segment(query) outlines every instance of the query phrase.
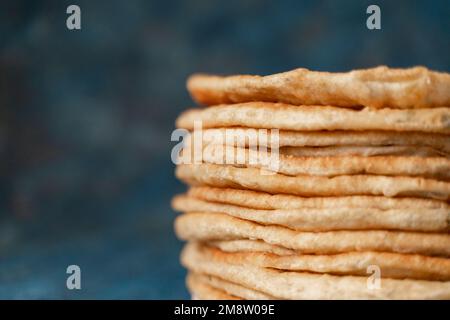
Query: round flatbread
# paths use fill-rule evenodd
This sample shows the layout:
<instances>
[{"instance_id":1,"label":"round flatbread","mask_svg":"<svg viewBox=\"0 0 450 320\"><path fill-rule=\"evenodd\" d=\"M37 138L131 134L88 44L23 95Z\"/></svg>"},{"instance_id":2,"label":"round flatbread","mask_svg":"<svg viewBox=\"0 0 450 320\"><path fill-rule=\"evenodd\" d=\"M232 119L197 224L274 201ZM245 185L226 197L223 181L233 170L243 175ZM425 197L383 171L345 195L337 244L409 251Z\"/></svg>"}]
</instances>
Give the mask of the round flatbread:
<instances>
[{"instance_id":1,"label":"round flatbread","mask_svg":"<svg viewBox=\"0 0 450 320\"><path fill-rule=\"evenodd\" d=\"M210 202L215 202L257 209L269 210L276 209L289 209L316 208L374 208L382 210L409 208L440 209L450 210L449 204L444 201L432 199L414 198L393 198L381 196L353 196L331 197L304 197L282 194L272 194L249 190L244 190L228 188L218 188L206 186L190 187L187 193L188 196Z\"/></svg>"},{"instance_id":2,"label":"round flatbread","mask_svg":"<svg viewBox=\"0 0 450 320\"><path fill-rule=\"evenodd\" d=\"M278 298L287 299L450 299L450 282L402 279L389 279L372 276L363 277L359 276L340 276L276 270L249 265L235 264L224 262L220 257L202 252L197 245L188 245L182 252L181 260L183 265L193 272L211 275Z\"/></svg>"},{"instance_id":3,"label":"round flatbread","mask_svg":"<svg viewBox=\"0 0 450 320\"><path fill-rule=\"evenodd\" d=\"M415 177L362 175L338 176L333 178L307 175L293 177L253 168L239 168L232 166L209 164L204 163L199 165L179 165L176 169L176 176L183 181L191 185L207 185L215 187L247 189L272 193L290 194L304 196L339 196L362 195L383 195L389 197L402 197L407 196L439 199L446 200L450 198L450 182Z\"/></svg>"},{"instance_id":4,"label":"round flatbread","mask_svg":"<svg viewBox=\"0 0 450 320\"><path fill-rule=\"evenodd\" d=\"M328 147L281 147L278 152L283 155L290 155L298 157L332 157L355 156L369 157L378 156L396 156L435 157L450 157L450 154L429 147L421 146L332 146Z\"/></svg>"},{"instance_id":5,"label":"round flatbread","mask_svg":"<svg viewBox=\"0 0 450 320\"><path fill-rule=\"evenodd\" d=\"M450 134L450 108L446 107L427 109L410 109L406 110L388 109L375 109L365 108L361 110L344 109L330 106L296 106L263 102L248 102L248 103L229 105L220 105L204 109L191 109L184 112L180 115L176 122L177 127L191 130L195 129L195 121L201 123L202 128L213 128L241 126L246 127L300 131L341 130L354 130L358 131L373 130L402 131L415 131Z\"/></svg>"},{"instance_id":6,"label":"round flatbread","mask_svg":"<svg viewBox=\"0 0 450 320\"><path fill-rule=\"evenodd\" d=\"M335 73L311 71L306 69L297 69L286 72L262 77L258 76L243 75L223 77L201 74L193 75L188 79L187 86L192 97L198 102L207 105L253 101L283 102L298 105L333 105L343 107L350 107L369 106L375 108L432 108L438 106L450 106L450 74L432 71L422 67L417 67L406 69L392 69L385 66L375 68L356 70L344 73Z\"/></svg>"},{"instance_id":7,"label":"round flatbread","mask_svg":"<svg viewBox=\"0 0 450 320\"><path fill-rule=\"evenodd\" d=\"M178 237L183 240L208 242L206 241L225 240L254 239L295 250L302 253L323 254L330 254L357 251L367 251L409 253L436 256L450 256L450 234L395 231L374 230L358 231L343 231L309 232L298 231L278 226L266 226L249 221L236 218L225 214L197 213L188 213L177 217L175 221L175 230Z\"/></svg>"},{"instance_id":8,"label":"round flatbread","mask_svg":"<svg viewBox=\"0 0 450 320\"><path fill-rule=\"evenodd\" d=\"M210 202L191 197L181 195L172 199L172 206L176 211L189 212L224 213L239 218L256 222L265 225L277 225L300 231L360 230L397 230L431 232L448 232L450 228L450 209L407 208L383 210L374 208L310 208L265 210L242 207L233 205Z\"/></svg>"},{"instance_id":9,"label":"round flatbread","mask_svg":"<svg viewBox=\"0 0 450 320\"><path fill-rule=\"evenodd\" d=\"M364 174L394 176L414 176L430 178L441 180L450 180L450 158L442 157L393 156L375 156L371 157L361 156L347 156L311 157L287 155L261 149L251 149L214 144L205 146L202 150L201 159L204 163L223 164L267 169L288 176L294 176L305 175L331 177L343 175L353 175ZM194 148L187 147L183 151L179 159L184 163L195 163Z\"/></svg>"},{"instance_id":10,"label":"round flatbread","mask_svg":"<svg viewBox=\"0 0 450 320\"><path fill-rule=\"evenodd\" d=\"M340 275L355 275L366 276L368 268L373 265L378 266L381 271L383 278L416 279L443 281L450 281L450 259L439 257L432 257L420 255L383 252L352 252L328 255L303 254L299 253L277 254L269 252L273 250L259 251L253 251L258 245L258 241L254 240L234 240L237 241L246 241L250 243L247 248L242 248L242 244L224 241L203 245L200 250L204 251L205 254L217 257L228 263L245 265L249 264L261 267L283 270L333 274ZM219 248L224 246L225 250ZM237 249L241 246L240 250Z\"/></svg>"},{"instance_id":11,"label":"round flatbread","mask_svg":"<svg viewBox=\"0 0 450 320\"><path fill-rule=\"evenodd\" d=\"M378 131L292 131L280 130L276 131L270 130L239 127L229 127L227 128L217 128L203 129L201 134L196 133L195 138L199 138L203 144L222 144L247 147L252 146L262 146L271 147L276 142L281 147L380 147L409 147L413 148L426 147L446 154L450 154L450 140L448 135L434 133L418 132ZM186 143L190 143L195 135L191 134L185 138Z\"/></svg>"}]
</instances>

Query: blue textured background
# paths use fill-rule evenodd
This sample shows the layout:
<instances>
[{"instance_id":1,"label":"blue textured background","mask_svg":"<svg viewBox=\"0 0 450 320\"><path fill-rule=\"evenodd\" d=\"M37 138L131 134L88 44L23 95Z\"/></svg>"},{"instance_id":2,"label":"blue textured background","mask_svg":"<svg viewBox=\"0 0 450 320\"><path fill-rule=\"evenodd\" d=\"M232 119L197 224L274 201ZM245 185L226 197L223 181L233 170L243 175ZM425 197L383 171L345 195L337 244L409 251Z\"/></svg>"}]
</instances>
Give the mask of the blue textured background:
<instances>
[{"instance_id":1,"label":"blue textured background","mask_svg":"<svg viewBox=\"0 0 450 320\"><path fill-rule=\"evenodd\" d=\"M403 67L419 64L450 72L450 1L213 1L209 0L179 1L132 0L128 1L78 1L1 1L0 10L0 298L110 298L175 299L188 297L184 284L184 272L177 259L181 245L173 235L172 222L175 216L169 205L171 196L185 189L173 176L173 166L170 161L170 135L176 115L192 103L185 89L185 79L192 72L265 74L303 67L320 70L339 71L382 64ZM82 31L68 31L65 26L66 6L77 3L82 9ZM82 269L82 291L70 291L65 288L66 266L77 263ZM368 31L365 26L367 5L377 3L382 8L382 31Z\"/></svg>"}]
</instances>

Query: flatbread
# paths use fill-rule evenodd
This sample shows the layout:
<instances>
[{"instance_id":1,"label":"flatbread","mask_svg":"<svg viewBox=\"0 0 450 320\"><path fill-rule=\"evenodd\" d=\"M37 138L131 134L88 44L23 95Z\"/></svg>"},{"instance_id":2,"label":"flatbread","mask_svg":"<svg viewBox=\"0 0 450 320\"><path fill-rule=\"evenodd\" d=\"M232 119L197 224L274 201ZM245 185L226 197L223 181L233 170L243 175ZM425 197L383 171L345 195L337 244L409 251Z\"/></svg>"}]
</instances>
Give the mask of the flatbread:
<instances>
[{"instance_id":1,"label":"flatbread","mask_svg":"<svg viewBox=\"0 0 450 320\"><path fill-rule=\"evenodd\" d=\"M282 270L312 272L317 273L326 273L340 275L355 275L366 276L368 267L372 265L377 265L380 269L383 278L414 279L418 279L442 281L450 281L450 259L446 258L422 256L422 255L403 254L382 252L353 252L330 255L313 255L297 254L281 255L265 252L242 251L238 252L228 252L206 245L199 248L205 255L212 256L216 259L220 259L226 263L246 265L249 264L260 267L271 268Z\"/></svg>"},{"instance_id":2,"label":"flatbread","mask_svg":"<svg viewBox=\"0 0 450 320\"><path fill-rule=\"evenodd\" d=\"M202 134L198 136L204 144L216 143L214 144L227 144L231 143L235 146L243 146L248 147L250 142L252 146L265 146L270 147L275 142L273 135L277 137L277 142L280 147L329 147L344 146L353 147L358 146L363 147L374 146L394 146L427 147L450 154L450 139L448 135L434 133L416 132L380 131L352 131L348 130L342 131L291 131L281 130L272 132L272 130L237 127L230 127L228 128L216 128L206 129L202 128ZM190 142L193 136L187 136L185 142Z\"/></svg>"},{"instance_id":3,"label":"flatbread","mask_svg":"<svg viewBox=\"0 0 450 320\"><path fill-rule=\"evenodd\" d=\"M362 156L392 155L403 156L438 157L450 157L450 147L445 144L450 140L446 135L430 134L436 138L432 147L425 144L433 144L426 139L422 139L424 144L409 144L401 145L402 140L406 140L403 143L413 142L418 143L420 139L415 140L397 139L374 141L370 141L362 139L354 132L350 132L343 136L336 131L336 137L335 145L325 145L331 143L332 137L327 137L322 138L319 134L315 139L313 135L325 132L304 132L281 131L278 136L278 142L272 145L272 135L271 130L267 131L260 131L268 129L260 129L242 128L238 129L230 128L228 129L207 129L201 133L194 131L195 134L189 134L184 139L184 146L191 149L200 143L194 144L194 137L200 141L202 147L206 147L209 145L227 145L237 147L249 147L253 149L265 149L278 148L280 154L299 156L312 156L316 157L337 156L347 156L351 155ZM356 145L347 144L353 141L347 138L353 135L357 136L353 140ZM368 132L369 136L380 139L379 135ZM295 134L297 132L300 136L298 140L294 140ZM386 136L395 134L396 133L386 132ZM445 137L444 141L439 141L441 137ZM364 142L368 143L365 145L358 145ZM340 142L336 138L342 138ZM289 146L289 144L294 145L299 144L296 146ZM300 146L305 143L308 146ZM309 133L311 137L305 136ZM315 143L320 146L314 146ZM412 134L421 136L416 133ZM331 136L334 132L330 132Z\"/></svg>"},{"instance_id":4,"label":"flatbread","mask_svg":"<svg viewBox=\"0 0 450 320\"><path fill-rule=\"evenodd\" d=\"M374 230L381 229L432 232L448 232L450 228L450 209L406 208L382 210L374 208L308 208L267 210L255 209L226 204L214 203L183 195L178 195L172 201L172 206L175 210L185 212L224 213L239 218L256 222L265 225L277 225L300 231L360 230Z\"/></svg>"},{"instance_id":5,"label":"flatbread","mask_svg":"<svg viewBox=\"0 0 450 320\"><path fill-rule=\"evenodd\" d=\"M183 250L181 258L182 263L185 267L194 272L207 274L283 299L450 299L450 282L402 279L386 279L381 276L380 287L368 285L374 284L373 277L347 276L337 276L333 275L283 271L259 267L251 265L242 265L227 263L213 255L205 254L194 245L189 245Z\"/></svg>"},{"instance_id":6,"label":"flatbread","mask_svg":"<svg viewBox=\"0 0 450 320\"><path fill-rule=\"evenodd\" d=\"M279 149L279 153L285 155L290 155L300 157L328 157L351 156L361 156L365 157L382 156L405 156L428 157L450 157L450 154L428 147L420 146L333 146L328 147L283 147Z\"/></svg>"},{"instance_id":7,"label":"flatbread","mask_svg":"<svg viewBox=\"0 0 450 320\"><path fill-rule=\"evenodd\" d=\"M224 292L232 297L240 298L250 300L271 300L276 299L269 295L247 288L241 285L226 281L217 277L212 276L204 274L194 273L190 272L187 277L187 281L196 283L204 285L215 289Z\"/></svg>"},{"instance_id":8,"label":"flatbread","mask_svg":"<svg viewBox=\"0 0 450 320\"><path fill-rule=\"evenodd\" d=\"M378 156L368 157L362 156L320 157L302 157L280 154L276 154L266 150L257 150L219 145L208 145L203 148L202 153L202 160L206 163L235 165L258 168L265 168L289 176L310 175L314 176L333 177L343 175L350 175L367 174L393 176L417 176L442 180L450 180L450 158L442 157L391 156ZM181 157L185 163L194 163L195 159L193 149L189 147L183 150Z\"/></svg>"},{"instance_id":9,"label":"flatbread","mask_svg":"<svg viewBox=\"0 0 450 320\"><path fill-rule=\"evenodd\" d=\"M223 77L201 74L191 76L188 80L187 87L193 99L200 103L207 105L253 101L283 102L298 105L334 105L344 107L350 107L369 106L375 108L432 108L438 106L450 106L450 75L446 73L435 72L423 67L417 67L406 69L392 69L385 66L353 71L345 73L335 73L311 71L306 69L299 69L263 77L246 75Z\"/></svg>"},{"instance_id":10,"label":"flatbread","mask_svg":"<svg viewBox=\"0 0 450 320\"><path fill-rule=\"evenodd\" d=\"M281 256L287 256L291 255L302 254L295 250L286 248L281 246L277 245L270 244L260 240L239 239L241 240L220 240L208 241L207 244L209 246L215 247L223 251L228 252L254 252L269 253Z\"/></svg>"},{"instance_id":11,"label":"flatbread","mask_svg":"<svg viewBox=\"0 0 450 320\"><path fill-rule=\"evenodd\" d=\"M176 121L177 127L192 130L196 121L201 121L202 128L215 128L241 126L246 127L300 131L339 130L354 130L359 131L364 130L411 131L429 132L450 134L450 108L446 107L427 109L411 109L407 110L387 109L373 109L365 108L361 110L344 109L330 106L296 106L263 102L248 102L248 103L229 105L220 105L204 109L191 109L182 113Z\"/></svg>"},{"instance_id":12,"label":"flatbread","mask_svg":"<svg viewBox=\"0 0 450 320\"><path fill-rule=\"evenodd\" d=\"M411 253L440 256L450 256L450 234L391 231L339 231L317 232L303 232L277 226L265 226L249 221L236 218L225 214L197 213L188 213L177 217L175 221L175 230L178 237L183 240L196 241L202 241L252 239L262 240L268 243L296 250L301 253L328 254L356 251L367 251Z\"/></svg>"},{"instance_id":13,"label":"flatbread","mask_svg":"<svg viewBox=\"0 0 450 320\"><path fill-rule=\"evenodd\" d=\"M186 194L191 197L211 202L215 202L257 209L269 210L276 209L324 208L374 208L382 210L407 208L442 209L450 210L450 206L446 202L434 199L412 198L392 198L380 196L355 196L333 197L304 197L281 194L271 194L263 192L225 188L218 188L206 186L201 186L197 187L191 187Z\"/></svg>"},{"instance_id":14,"label":"flatbread","mask_svg":"<svg viewBox=\"0 0 450 320\"><path fill-rule=\"evenodd\" d=\"M242 299L232 295L228 294L224 291L217 288L213 287L205 282L199 280L190 273L186 278L186 285L191 295L193 300L242 300Z\"/></svg>"},{"instance_id":15,"label":"flatbread","mask_svg":"<svg viewBox=\"0 0 450 320\"><path fill-rule=\"evenodd\" d=\"M279 193L306 196L339 196L362 195L383 195L389 197L409 196L431 198L445 200L449 199L450 193L450 182L414 177L397 177L366 175L338 176L332 178L306 175L293 177L275 173L267 174L259 169L253 168L239 168L231 166L208 164L199 165L178 165L176 169L176 176L183 181L194 186L199 185L207 185L215 187L221 187L256 190L275 194Z\"/></svg>"}]
</instances>

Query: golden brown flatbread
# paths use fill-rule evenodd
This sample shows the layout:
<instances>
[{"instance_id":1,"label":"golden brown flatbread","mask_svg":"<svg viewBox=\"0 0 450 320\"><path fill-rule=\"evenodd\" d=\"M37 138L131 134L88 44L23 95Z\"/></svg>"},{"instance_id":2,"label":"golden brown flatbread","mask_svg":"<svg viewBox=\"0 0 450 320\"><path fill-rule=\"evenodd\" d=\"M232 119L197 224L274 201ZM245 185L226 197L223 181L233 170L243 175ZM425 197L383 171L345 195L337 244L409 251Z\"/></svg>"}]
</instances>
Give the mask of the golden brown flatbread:
<instances>
[{"instance_id":1,"label":"golden brown flatbread","mask_svg":"<svg viewBox=\"0 0 450 320\"><path fill-rule=\"evenodd\" d=\"M177 211L188 212L224 213L241 219L253 221L265 225L277 225L300 231L318 231L345 230L397 230L431 232L448 232L450 228L450 209L406 208L382 210L374 208L310 208L265 210L242 207L233 205L210 202L183 195L178 195L172 201L172 207Z\"/></svg>"},{"instance_id":2,"label":"golden brown flatbread","mask_svg":"<svg viewBox=\"0 0 450 320\"><path fill-rule=\"evenodd\" d=\"M208 105L254 101L282 102L297 105L333 105L343 107L350 107L369 106L375 108L431 108L439 106L450 106L450 74L432 71L422 67L417 67L406 69L392 69L385 66L380 66L375 68L356 70L345 73L335 73L311 71L306 69L298 69L286 72L262 77L258 76L243 75L223 77L201 74L191 76L188 80L187 87L193 99L200 103Z\"/></svg>"},{"instance_id":3,"label":"golden brown flatbread","mask_svg":"<svg viewBox=\"0 0 450 320\"><path fill-rule=\"evenodd\" d=\"M368 251L410 253L435 256L450 256L450 234L376 230L352 231L304 232L277 226L266 226L249 221L236 218L225 214L197 213L187 213L177 217L175 221L175 230L178 237L183 240L207 242L218 240L228 240L251 239L262 240L267 243L296 250L301 253L324 254L330 254L355 251Z\"/></svg>"},{"instance_id":4,"label":"golden brown flatbread","mask_svg":"<svg viewBox=\"0 0 450 320\"><path fill-rule=\"evenodd\" d=\"M191 271L214 276L272 296L284 299L450 299L450 282L402 279L391 279L383 278L382 273L378 287L373 277L349 276L340 276L300 272L284 271L254 266L250 264L246 265L227 263L216 255L208 255L201 251L197 245L188 245L182 252L181 260L183 265Z\"/></svg>"},{"instance_id":5,"label":"golden brown flatbread","mask_svg":"<svg viewBox=\"0 0 450 320\"><path fill-rule=\"evenodd\" d=\"M259 168L263 168L289 176L305 175L331 177L342 175L353 175L364 174L394 176L414 176L445 180L450 180L450 158L442 157L393 156L375 156L371 157L357 156L302 157L282 154L277 154L267 150L257 150L212 144L204 147L202 151L202 159L204 163L233 165ZM195 163L194 148L189 147L184 149L180 158L185 163Z\"/></svg>"},{"instance_id":6,"label":"golden brown flatbread","mask_svg":"<svg viewBox=\"0 0 450 320\"><path fill-rule=\"evenodd\" d=\"M438 152L450 154L450 139L448 135L434 133L416 132L382 131L353 131L349 130L333 131L291 131L281 130L275 131L264 129L259 129L239 127L230 127L226 128L219 128L203 129L202 134L195 137L199 137L204 144L224 144L238 146L248 147L251 141L251 146L262 146L271 147L276 140L280 147L329 147L333 148L340 147L409 147L414 148L427 147ZM192 134L185 139L188 144L192 139Z\"/></svg>"},{"instance_id":7,"label":"golden brown flatbread","mask_svg":"<svg viewBox=\"0 0 450 320\"><path fill-rule=\"evenodd\" d=\"M379 196L354 196L332 197L304 197L282 194L272 194L249 190L244 190L228 188L218 188L206 186L190 187L186 195L191 197L211 202L215 202L263 210L282 209L321 208L374 208L383 210L409 208L440 209L450 210L450 205L444 201L432 199L416 198L394 198Z\"/></svg>"},{"instance_id":8,"label":"golden brown flatbread","mask_svg":"<svg viewBox=\"0 0 450 320\"><path fill-rule=\"evenodd\" d=\"M344 109L330 106L296 106L263 102L249 102L240 104L228 105L220 105L204 109L191 109L182 113L176 121L177 127L193 130L196 121L201 122L202 128L215 128L240 126L245 127L300 131L341 130L353 130L358 131L375 130L398 131L413 131L450 134L450 107L427 109L410 109L406 110L390 109L375 109L365 108L361 110Z\"/></svg>"},{"instance_id":9,"label":"golden brown flatbread","mask_svg":"<svg viewBox=\"0 0 450 320\"><path fill-rule=\"evenodd\" d=\"M266 192L274 194L290 194L304 196L339 196L362 195L383 195L389 197L402 197L407 196L439 199L446 200L450 197L450 182L414 177L400 177L365 175L338 176L333 178L307 175L293 177L280 174L267 174L259 169L253 168L239 168L232 166L209 164L201 164L199 165L179 165L176 169L176 176L183 181L193 186L204 185L227 188L247 189Z\"/></svg>"},{"instance_id":10,"label":"golden brown flatbread","mask_svg":"<svg viewBox=\"0 0 450 320\"><path fill-rule=\"evenodd\" d=\"M405 156L428 157L446 157L450 158L450 154L429 147L421 146L331 146L327 147L282 147L279 149L279 153L285 155L290 155L300 157L331 157L354 156L372 157L375 156Z\"/></svg>"},{"instance_id":11,"label":"golden brown flatbread","mask_svg":"<svg viewBox=\"0 0 450 320\"><path fill-rule=\"evenodd\" d=\"M225 241L221 243L207 243L199 248L204 254L221 260L228 263L245 265L249 264L261 267L283 270L333 274L338 275L354 275L367 276L367 270L371 265L375 265L379 267L383 278L412 279L417 279L443 281L450 281L450 259L439 257L432 257L420 255L383 252L352 252L329 255L323 255L292 253L286 255L282 254L276 254L266 251L238 250L219 250L219 246L223 246ZM228 247L233 246L233 241L229 241ZM244 240L248 242L258 242L255 240ZM239 244L235 245L235 249L239 248Z\"/></svg>"}]
</instances>

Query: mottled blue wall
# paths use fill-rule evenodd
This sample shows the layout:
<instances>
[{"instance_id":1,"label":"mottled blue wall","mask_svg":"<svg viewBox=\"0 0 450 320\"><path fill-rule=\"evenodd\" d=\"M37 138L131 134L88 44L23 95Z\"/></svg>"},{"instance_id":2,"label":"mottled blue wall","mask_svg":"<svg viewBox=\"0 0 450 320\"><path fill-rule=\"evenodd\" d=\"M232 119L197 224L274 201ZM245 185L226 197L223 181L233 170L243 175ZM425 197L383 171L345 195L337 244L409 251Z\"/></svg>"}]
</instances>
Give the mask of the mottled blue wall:
<instances>
[{"instance_id":1,"label":"mottled blue wall","mask_svg":"<svg viewBox=\"0 0 450 320\"><path fill-rule=\"evenodd\" d=\"M175 214L169 207L170 197L185 188L173 178L173 166L170 161L170 136L177 113L193 104L185 89L185 79L192 72L267 74L302 67L320 70L337 71L383 64L402 67L420 64L437 70L450 71L450 1L214 1L208 0L178 1L135 0L123 1L3 1L0 5L0 240L0 298L186 298L183 269L179 266L178 255L181 245L173 236L172 223ZM71 292L65 288L65 270L68 264L79 264L82 270L82 291ZM382 31L370 31L365 28L366 7L374 2L382 8ZM77 3L82 9L82 30L73 32L65 29L66 6Z\"/></svg>"}]
</instances>

